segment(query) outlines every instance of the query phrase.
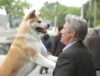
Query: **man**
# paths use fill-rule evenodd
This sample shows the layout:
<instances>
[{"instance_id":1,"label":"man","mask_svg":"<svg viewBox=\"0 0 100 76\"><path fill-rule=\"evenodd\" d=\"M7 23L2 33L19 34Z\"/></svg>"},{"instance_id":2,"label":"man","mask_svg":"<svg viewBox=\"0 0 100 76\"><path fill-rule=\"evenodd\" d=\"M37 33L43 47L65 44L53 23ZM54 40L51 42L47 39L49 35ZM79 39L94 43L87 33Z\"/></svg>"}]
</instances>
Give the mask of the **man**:
<instances>
[{"instance_id":1,"label":"man","mask_svg":"<svg viewBox=\"0 0 100 76\"><path fill-rule=\"evenodd\" d=\"M97 76L100 76L100 27L96 27L91 30L93 31L90 31L85 39L85 43L88 48L93 55L94 60L94 64Z\"/></svg>"},{"instance_id":2,"label":"man","mask_svg":"<svg viewBox=\"0 0 100 76\"><path fill-rule=\"evenodd\" d=\"M88 50L87 49L82 42L84 39L87 33L87 22L83 19L74 15L67 15L65 18L65 24L63 25L63 29L60 31L61 35L61 42L66 45L63 50L63 51L59 56L57 61L56 66L53 72L53 76L95 76L95 74L96 74L94 69L92 57Z\"/></svg>"}]
</instances>

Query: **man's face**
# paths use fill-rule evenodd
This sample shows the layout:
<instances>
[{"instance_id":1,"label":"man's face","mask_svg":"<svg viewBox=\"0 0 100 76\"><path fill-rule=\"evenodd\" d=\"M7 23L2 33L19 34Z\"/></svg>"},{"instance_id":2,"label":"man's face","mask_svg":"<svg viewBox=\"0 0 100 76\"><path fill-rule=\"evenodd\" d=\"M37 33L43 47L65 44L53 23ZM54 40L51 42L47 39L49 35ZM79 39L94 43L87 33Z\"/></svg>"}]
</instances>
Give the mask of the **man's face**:
<instances>
[{"instance_id":1,"label":"man's face","mask_svg":"<svg viewBox=\"0 0 100 76\"><path fill-rule=\"evenodd\" d=\"M66 44L70 43L71 39L72 41L73 35L74 33L70 31L69 27L70 29L70 25L66 22L65 23L63 26L62 30L60 31L61 35L61 42L66 45Z\"/></svg>"}]
</instances>

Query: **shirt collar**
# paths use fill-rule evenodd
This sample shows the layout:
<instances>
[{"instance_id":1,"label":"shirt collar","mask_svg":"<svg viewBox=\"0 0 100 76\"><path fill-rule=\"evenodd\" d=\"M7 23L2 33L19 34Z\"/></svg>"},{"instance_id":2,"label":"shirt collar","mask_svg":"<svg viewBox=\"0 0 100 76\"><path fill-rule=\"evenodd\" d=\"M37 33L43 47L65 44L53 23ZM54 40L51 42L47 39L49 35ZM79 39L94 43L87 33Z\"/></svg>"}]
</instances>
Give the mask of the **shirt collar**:
<instances>
[{"instance_id":1,"label":"shirt collar","mask_svg":"<svg viewBox=\"0 0 100 76\"><path fill-rule=\"evenodd\" d=\"M75 43L78 41L74 41L66 45L63 49L63 51L64 51L74 44Z\"/></svg>"}]
</instances>

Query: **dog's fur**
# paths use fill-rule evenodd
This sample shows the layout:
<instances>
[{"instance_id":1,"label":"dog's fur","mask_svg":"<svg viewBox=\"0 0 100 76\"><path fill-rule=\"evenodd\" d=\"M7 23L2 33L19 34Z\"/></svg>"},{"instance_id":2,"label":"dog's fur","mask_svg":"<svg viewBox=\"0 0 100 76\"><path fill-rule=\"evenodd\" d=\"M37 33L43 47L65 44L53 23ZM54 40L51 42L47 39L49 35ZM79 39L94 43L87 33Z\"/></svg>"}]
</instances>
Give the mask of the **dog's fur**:
<instances>
[{"instance_id":1,"label":"dog's fur","mask_svg":"<svg viewBox=\"0 0 100 76\"><path fill-rule=\"evenodd\" d=\"M42 66L49 67L49 68L53 67L53 68L55 67L55 63L52 61L46 58L45 56L47 56L47 51L43 44L42 43L41 39L40 39L39 35L41 32L44 33L46 32L47 24L44 22L43 21L39 13L35 13L37 12L34 10L33 11L29 13L30 14L26 16L23 20L21 24L18 29L18 33L17 33L13 42L5 59L3 63L3 64L0 65L0 76L27 76L36 66L38 64Z\"/></svg>"}]
</instances>

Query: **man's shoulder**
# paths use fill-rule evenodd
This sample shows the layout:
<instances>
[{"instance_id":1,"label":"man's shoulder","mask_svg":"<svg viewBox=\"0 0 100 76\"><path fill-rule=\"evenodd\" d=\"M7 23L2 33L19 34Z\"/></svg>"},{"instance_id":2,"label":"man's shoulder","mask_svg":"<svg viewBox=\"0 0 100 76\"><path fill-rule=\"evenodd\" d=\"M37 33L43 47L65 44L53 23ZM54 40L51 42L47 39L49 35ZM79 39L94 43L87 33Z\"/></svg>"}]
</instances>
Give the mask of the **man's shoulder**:
<instances>
[{"instance_id":1,"label":"man's shoulder","mask_svg":"<svg viewBox=\"0 0 100 76\"><path fill-rule=\"evenodd\" d=\"M69 55L73 56L71 55L79 55L87 51L88 51L87 47L86 47L82 44L76 43L74 44L68 48L64 51L63 50L62 55L66 55L65 56Z\"/></svg>"}]
</instances>

